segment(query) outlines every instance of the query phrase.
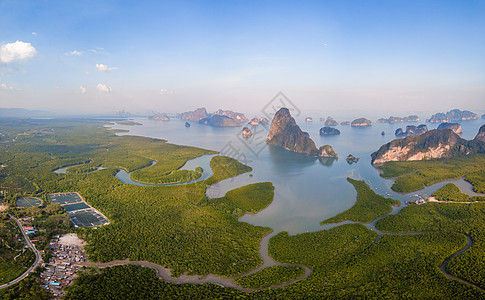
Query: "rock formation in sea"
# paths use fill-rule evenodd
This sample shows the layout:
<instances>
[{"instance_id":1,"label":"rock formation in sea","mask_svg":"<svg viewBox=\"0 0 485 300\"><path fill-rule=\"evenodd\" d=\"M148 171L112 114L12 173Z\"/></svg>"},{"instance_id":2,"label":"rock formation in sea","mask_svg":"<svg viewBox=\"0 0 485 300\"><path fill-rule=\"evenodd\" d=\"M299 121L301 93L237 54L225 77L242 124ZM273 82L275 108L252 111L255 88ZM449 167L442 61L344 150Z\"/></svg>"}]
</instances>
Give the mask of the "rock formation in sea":
<instances>
[{"instance_id":1,"label":"rock formation in sea","mask_svg":"<svg viewBox=\"0 0 485 300\"><path fill-rule=\"evenodd\" d=\"M252 136L252 132L251 131L248 127L244 127L242 131L242 137L246 139L250 138Z\"/></svg>"},{"instance_id":2,"label":"rock formation in sea","mask_svg":"<svg viewBox=\"0 0 485 300\"><path fill-rule=\"evenodd\" d=\"M360 158L358 158L354 156L351 154L349 154L346 158L346 160L348 164L357 163Z\"/></svg>"},{"instance_id":3,"label":"rock formation in sea","mask_svg":"<svg viewBox=\"0 0 485 300\"><path fill-rule=\"evenodd\" d=\"M385 132L383 130L381 133L381 136L385 136Z\"/></svg>"},{"instance_id":4,"label":"rock formation in sea","mask_svg":"<svg viewBox=\"0 0 485 300\"><path fill-rule=\"evenodd\" d=\"M196 110L192 111L185 112L177 115L177 117L183 120L193 121L196 122L202 119L209 117L209 116L205 108L197 108Z\"/></svg>"},{"instance_id":5,"label":"rock formation in sea","mask_svg":"<svg viewBox=\"0 0 485 300\"><path fill-rule=\"evenodd\" d=\"M473 120L478 118L478 115L470 111L461 111L458 109L454 109L446 113L437 113L431 116L432 117L426 121L428 122L435 123L450 122L454 122L468 120Z\"/></svg>"},{"instance_id":6,"label":"rock formation in sea","mask_svg":"<svg viewBox=\"0 0 485 300\"><path fill-rule=\"evenodd\" d=\"M369 120L365 118L359 118L352 121L351 126L354 127L358 127L371 126L372 124L373 123Z\"/></svg>"},{"instance_id":7,"label":"rock formation in sea","mask_svg":"<svg viewBox=\"0 0 485 300\"><path fill-rule=\"evenodd\" d=\"M151 116L147 118L150 118L148 119L156 120L165 121L169 121L170 119L167 115L166 113L156 113Z\"/></svg>"},{"instance_id":8,"label":"rock formation in sea","mask_svg":"<svg viewBox=\"0 0 485 300\"><path fill-rule=\"evenodd\" d=\"M438 127L437 129L450 129L457 134L461 134L462 132L462 128L460 124L458 123L441 123Z\"/></svg>"},{"instance_id":9,"label":"rock formation in sea","mask_svg":"<svg viewBox=\"0 0 485 300\"><path fill-rule=\"evenodd\" d=\"M350 121L344 121L339 124L341 125L350 125Z\"/></svg>"},{"instance_id":10,"label":"rock formation in sea","mask_svg":"<svg viewBox=\"0 0 485 300\"><path fill-rule=\"evenodd\" d=\"M233 119L227 116L221 115L214 115L210 117L209 117L199 120L199 124L201 124L220 127L234 127L241 126L241 122Z\"/></svg>"},{"instance_id":11,"label":"rock formation in sea","mask_svg":"<svg viewBox=\"0 0 485 300\"><path fill-rule=\"evenodd\" d=\"M475 153L485 153L485 125L482 125L476 137L472 140L467 140L463 139L450 129L432 130L422 134L394 140L380 147L379 150L371 154L372 162L375 165L379 165L389 161L411 161L427 159L444 158L449 158L462 155L467 155Z\"/></svg>"},{"instance_id":12,"label":"rock formation in sea","mask_svg":"<svg viewBox=\"0 0 485 300\"><path fill-rule=\"evenodd\" d=\"M226 110L218 109L217 111L211 114L212 116L217 115L225 116L230 117L230 118L240 122L241 124L244 123L248 122L248 120L244 114L242 113L235 112L230 110Z\"/></svg>"},{"instance_id":13,"label":"rock formation in sea","mask_svg":"<svg viewBox=\"0 0 485 300\"><path fill-rule=\"evenodd\" d=\"M428 129L426 125L424 124L422 124L418 126L410 125L406 126L406 131L403 131L402 128L398 128L395 132L395 135L400 137L405 136L412 136L422 134L428 131Z\"/></svg>"},{"instance_id":14,"label":"rock formation in sea","mask_svg":"<svg viewBox=\"0 0 485 300\"><path fill-rule=\"evenodd\" d=\"M312 117L306 117L305 120L305 122L313 122L313 121Z\"/></svg>"},{"instance_id":15,"label":"rock formation in sea","mask_svg":"<svg viewBox=\"0 0 485 300\"><path fill-rule=\"evenodd\" d=\"M382 123L390 123L390 124L402 122L417 122L419 121L419 117L416 115L409 115L411 116L403 117L397 117L391 116L387 119L383 118L378 119L377 122Z\"/></svg>"},{"instance_id":16,"label":"rock formation in sea","mask_svg":"<svg viewBox=\"0 0 485 300\"><path fill-rule=\"evenodd\" d=\"M308 155L324 157L337 157L337 154L335 153L330 145L323 146L317 149L314 142L310 137L308 133L301 130L287 108L281 108L275 115L272 121L269 134L266 143L278 146L287 150L294 152L307 154Z\"/></svg>"},{"instance_id":17,"label":"rock formation in sea","mask_svg":"<svg viewBox=\"0 0 485 300\"><path fill-rule=\"evenodd\" d=\"M256 117L255 117L251 119L249 123L250 125L255 126L260 125L258 124L266 125L270 124L270 122L267 118L263 117L258 118Z\"/></svg>"},{"instance_id":18,"label":"rock formation in sea","mask_svg":"<svg viewBox=\"0 0 485 300\"><path fill-rule=\"evenodd\" d=\"M339 135L340 133L340 131L338 129L330 127L324 126L326 127L322 127L319 132L321 136L322 135Z\"/></svg>"},{"instance_id":19,"label":"rock formation in sea","mask_svg":"<svg viewBox=\"0 0 485 300\"><path fill-rule=\"evenodd\" d=\"M338 124L338 122L331 117L329 115L325 121L324 125L327 126L337 126Z\"/></svg>"},{"instance_id":20,"label":"rock formation in sea","mask_svg":"<svg viewBox=\"0 0 485 300\"><path fill-rule=\"evenodd\" d=\"M185 123L185 127L187 127L187 128L191 126L190 123L186 122Z\"/></svg>"}]
</instances>

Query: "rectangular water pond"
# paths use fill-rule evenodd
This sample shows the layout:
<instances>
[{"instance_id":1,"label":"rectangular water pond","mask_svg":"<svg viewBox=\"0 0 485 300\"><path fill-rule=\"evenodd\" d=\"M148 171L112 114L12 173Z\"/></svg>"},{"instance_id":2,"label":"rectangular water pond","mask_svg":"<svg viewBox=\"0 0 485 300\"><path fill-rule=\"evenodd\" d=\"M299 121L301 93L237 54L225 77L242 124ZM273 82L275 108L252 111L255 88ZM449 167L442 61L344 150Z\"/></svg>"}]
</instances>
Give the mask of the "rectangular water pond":
<instances>
[{"instance_id":1,"label":"rectangular water pond","mask_svg":"<svg viewBox=\"0 0 485 300\"><path fill-rule=\"evenodd\" d=\"M52 203L62 205L75 203L83 201L77 193L70 192L72 193L65 193L49 194L49 199L50 199Z\"/></svg>"},{"instance_id":2,"label":"rectangular water pond","mask_svg":"<svg viewBox=\"0 0 485 300\"><path fill-rule=\"evenodd\" d=\"M90 208L91 209L87 209L67 212L71 218L71 219L75 226L80 227L84 227L99 226L109 224L109 223L110 222L94 209Z\"/></svg>"},{"instance_id":3,"label":"rectangular water pond","mask_svg":"<svg viewBox=\"0 0 485 300\"><path fill-rule=\"evenodd\" d=\"M64 208L67 212L79 210L89 208L91 207L84 202L79 202L81 203L71 204L65 205Z\"/></svg>"}]
</instances>

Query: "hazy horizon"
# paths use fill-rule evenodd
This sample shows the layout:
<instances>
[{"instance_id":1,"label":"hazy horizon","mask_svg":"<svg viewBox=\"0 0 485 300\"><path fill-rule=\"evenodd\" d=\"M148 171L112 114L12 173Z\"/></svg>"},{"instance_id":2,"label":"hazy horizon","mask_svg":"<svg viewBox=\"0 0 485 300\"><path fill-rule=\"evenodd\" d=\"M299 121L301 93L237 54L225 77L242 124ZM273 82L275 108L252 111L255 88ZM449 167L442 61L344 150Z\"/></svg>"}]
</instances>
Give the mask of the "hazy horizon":
<instances>
[{"instance_id":1,"label":"hazy horizon","mask_svg":"<svg viewBox=\"0 0 485 300\"><path fill-rule=\"evenodd\" d=\"M284 2L272 1L199 1L155 2L145 1L129 4L118 1L53 2L25 1L1 1L0 6L0 27L4 29L0 37L0 107L39 109L69 113L110 113L123 109L137 112L150 110L171 113L187 111L204 106L210 113L220 108L252 114L259 112L280 90L303 111L319 111L331 113L338 111L355 111L363 114L402 115L420 112L445 112L455 108L480 113L485 107L485 1L410 1L374 2L348 1L344 4L327 1Z\"/></svg>"}]
</instances>

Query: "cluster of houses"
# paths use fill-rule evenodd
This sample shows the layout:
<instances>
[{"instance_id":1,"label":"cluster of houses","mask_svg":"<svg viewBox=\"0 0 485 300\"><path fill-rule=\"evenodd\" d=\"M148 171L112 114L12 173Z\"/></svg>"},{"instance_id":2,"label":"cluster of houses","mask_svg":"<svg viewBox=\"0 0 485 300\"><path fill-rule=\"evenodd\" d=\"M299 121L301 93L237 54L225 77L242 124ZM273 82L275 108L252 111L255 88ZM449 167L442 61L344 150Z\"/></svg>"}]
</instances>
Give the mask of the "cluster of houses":
<instances>
[{"instance_id":1,"label":"cluster of houses","mask_svg":"<svg viewBox=\"0 0 485 300\"><path fill-rule=\"evenodd\" d=\"M87 257L82 247L77 245L68 245L60 244L56 238L49 244L52 251L52 256L46 269L46 270L41 273L40 278L44 284L44 288L48 289L56 298L60 298L64 296L65 292L63 291L63 287L69 286L73 280L82 263L86 261Z\"/></svg>"}]
</instances>

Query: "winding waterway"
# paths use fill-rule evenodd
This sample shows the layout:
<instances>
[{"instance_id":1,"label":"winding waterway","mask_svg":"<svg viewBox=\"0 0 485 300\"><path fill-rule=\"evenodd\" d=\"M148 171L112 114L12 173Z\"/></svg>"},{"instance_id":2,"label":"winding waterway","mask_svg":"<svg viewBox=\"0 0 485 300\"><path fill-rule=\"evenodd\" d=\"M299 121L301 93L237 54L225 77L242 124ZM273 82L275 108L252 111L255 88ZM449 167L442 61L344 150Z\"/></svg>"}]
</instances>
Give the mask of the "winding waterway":
<instances>
[{"instance_id":1,"label":"winding waterway","mask_svg":"<svg viewBox=\"0 0 485 300\"><path fill-rule=\"evenodd\" d=\"M310 123L298 122L304 131L308 131L318 146L325 144L331 144L341 158L337 160L325 160L303 156L264 144L267 134L267 127L252 128L254 132L252 141L240 138L241 128L218 128L193 123L189 129L184 126L185 121L176 120L161 122L139 118L134 120L144 126L131 126L115 125L110 127L117 129L129 129L128 133L118 133L122 135L137 135L164 139L176 144L195 146L218 151L222 154L234 157L253 168L250 176L246 173L220 182L207 189L207 196L211 198L221 197L228 191L238 187L257 182L270 181L275 187L275 196L272 204L257 214L246 214L239 220L255 225L271 227L274 231L261 240L259 253L263 261L262 265L247 274L253 273L270 266L285 265L274 261L268 254L268 242L272 236L282 231L287 231L291 234L327 229L344 224L353 223L349 221L333 224L320 225L321 221L333 216L350 208L356 201L356 192L346 180L347 177L365 180L375 192L401 201L401 205L393 208L391 214L396 214L404 207L406 201L415 199L415 195L428 196L447 183L452 182L458 185L464 193L475 196L470 184L462 179L450 180L437 183L420 191L407 194L395 193L390 189L394 180L381 178L378 171L370 164L370 154L384 144L395 138L394 132L397 127L405 127L407 123L393 124L377 123L367 128L353 128L349 126L339 126L340 136L318 136L318 129L324 125L318 122ZM157 269L160 277L167 281L181 283L203 283L208 282L243 289L233 283L231 278L209 275L204 277L183 275L177 278L170 277L170 269L146 262L119 261L112 264L131 263L149 265ZM202 156L186 163L183 168L192 169L200 165L204 170L204 175L196 181L207 179L212 173L209 163L211 156ZM472 139L482 124L480 120L462 122L463 138ZM473 241L468 237L467 247L456 252L444 262L440 269L448 278L457 279L446 273L446 263L453 257L467 250ZM131 180L130 175L125 171L121 171L115 176L125 183L140 185L149 185ZM363 225L379 234L378 239L381 234L421 234L419 233L383 233L376 229L374 221ZM361 159L355 164L348 164L343 158L350 153ZM306 278L311 274L311 270L305 267L305 275L301 279ZM431 130L439 124L428 124ZM381 131L386 133L383 137ZM182 185L188 183L176 183Z\"/></svg>"}]
</instances>

